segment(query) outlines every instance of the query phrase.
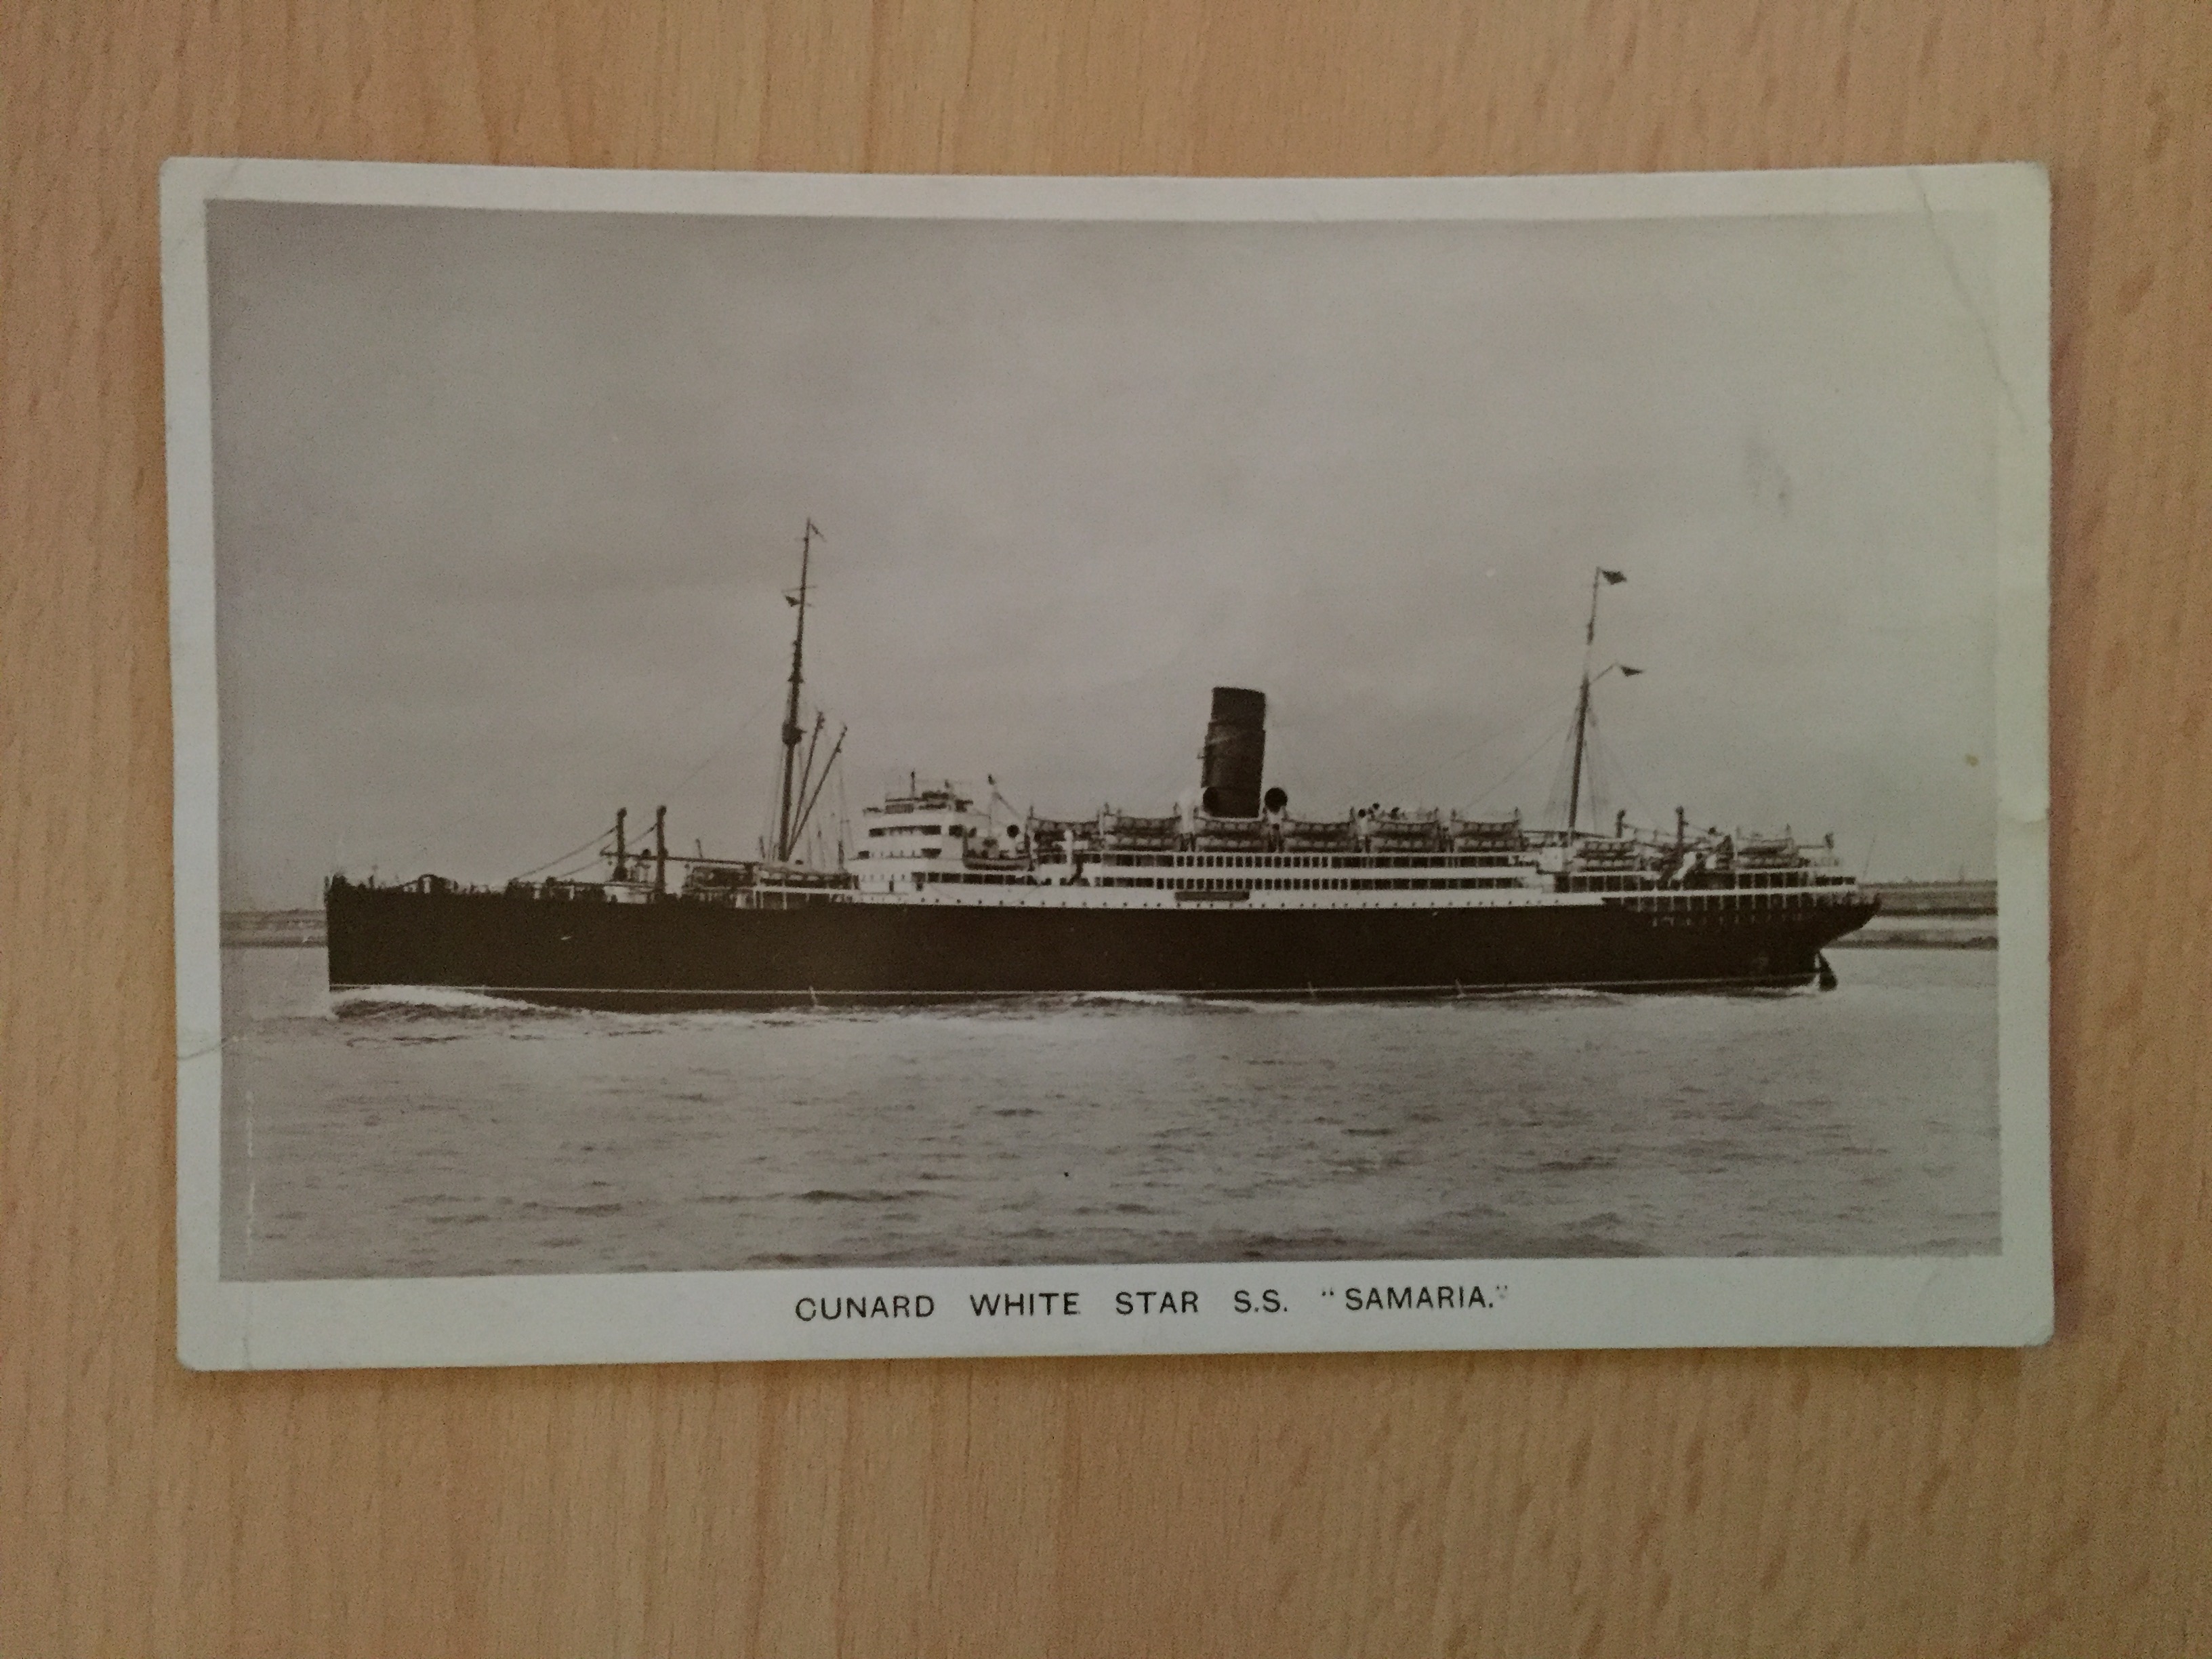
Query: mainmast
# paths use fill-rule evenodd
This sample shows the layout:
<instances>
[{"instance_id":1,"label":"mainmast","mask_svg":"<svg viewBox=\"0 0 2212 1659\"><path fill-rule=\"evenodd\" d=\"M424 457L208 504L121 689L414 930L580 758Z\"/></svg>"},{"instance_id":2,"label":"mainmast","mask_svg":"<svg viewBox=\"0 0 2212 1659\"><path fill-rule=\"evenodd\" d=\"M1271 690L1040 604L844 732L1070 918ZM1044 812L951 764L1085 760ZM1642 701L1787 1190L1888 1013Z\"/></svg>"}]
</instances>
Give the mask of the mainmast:
<instances>
[{"instance_id":1,"label":"mainmast","mask_svg":"<svg viewBox=\"0 0 2212 1659\"><path fill-rule=\"evenodd\" d=\"M1594 569L1589 617L1586 628L1585 648L1575 723L1575 739L1567 828L1571 837L1577 827L1593 677L1591 668L1600 585L1617 585L1627 580L1622 572L1597 568Z\"/></svg>"},{"instance_id":2,"label":"mainmast","mask_svg":"<svg viewBox=\"0 0 2212 1659\"><path fill-rule=\"evenodd\" d=\"M1590 688L1590 678L1586 666L1582 678L1576 720L1575 744L1567 828L1571 835L1576 830L1578 813L1580 784L1583 759Z\"/></svg>"},{"instance_id":3,"label":"mainmast","mask_svg":"<svg viewBox=\"0 0 2212 1659\"><path fill-rule=\"evenodd\" d=\"M802 580L795 599L787 594L787 600L797 607L798 612L786 713L781 734L785 751L782 768L775 860L780 863L788 861L793 836L792 810L797 748L805 734L799 722L803 677L803 646L811 565L811 542L821 533L808 518L802 539Z\"/></svg>"}]
</instances>

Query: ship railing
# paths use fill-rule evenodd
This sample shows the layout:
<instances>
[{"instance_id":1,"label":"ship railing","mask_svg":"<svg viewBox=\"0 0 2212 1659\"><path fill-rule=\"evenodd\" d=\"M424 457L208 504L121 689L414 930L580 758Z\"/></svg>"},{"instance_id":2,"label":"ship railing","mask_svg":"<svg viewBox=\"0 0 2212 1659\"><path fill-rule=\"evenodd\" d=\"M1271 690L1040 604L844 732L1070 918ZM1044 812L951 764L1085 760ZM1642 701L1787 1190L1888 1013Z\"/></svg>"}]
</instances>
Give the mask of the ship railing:
<instances>
[{"instance_id":1,"label":"ship railing","mask_svg":"<svg viewBox=\"0 0 2212 1659\"><path fill-rule=\"evenodd\" d=\"M1437 823L1370 823L1364 839L1368 851L1377 854L1417 854L1443 852L1449 842Z\"/></svg>"},{"instance_id":2,"label":"ship railing","mask_svg":"<svg viewBox=\"0 0 2212 1659\"><path fill-rule=\"evenodd\" d=\"M1120 813L1109 807L1100 814L1097 823L1097 843L1104 849L1127 851L1171 850L1180 844L1183 823L1179 816L1146 817Z\"/></svg>"},{"instance_id":3,"label":"ship railing","mask_svg":"<svg viewBox=\"0 0 2212 1659\"><path fill-rule=\"evenodd\" d=\"M1273 850L1275 828L1263 819L1221 818L1200 815L1194 819L1191 838L1193 849L1203 852L1263 852Z\"/></svg>"},{"instance_id":4,"label":"ship railing","mask_svg":"<svg viewBox=\"0 0 2212 1659\"><path fill-rule=\"evenodd\" d=\"M1074 854L1086 853L1096 848L1098 839L1098 826L1096 819L1061 820L1031 817L1026 823L1033 854L1039 861L1048 862L1059 861Z\"/></svg>"},{"instance_id":5,"label":"ship railing","mask_svg":"<svg viewBox=\"0 0 2212 1659\"><path fill-rule=\"evenodd\" d=\"M947 787L944 789L925 789L907 796L887 796L880 805L862 808L864 815L898 815L919 811L969 811L973 810L973 800Z\"/></svg>"},{"instance_id":6,"label":"ship railing","mask_svg":"<svg viewBox=\"0 0 2212 1659\"><path fill-rule=\"evenodd\" d=\"M605 902L609 898L605 889L601 884L576 881L548 879L538 884L538 896L545 900L568 902Z\"/></svg>"},{"instance_id":7,"label":"ship railing","mask_svg":"<svg viewBox=\"0 0 2212 1659\"><path fill-rule=\"evenodd\" d=\"M1679 835L1670 830L1654 830L1631 825L1618 836L1544 828L1527 828L1521 832L1524 846L1564 848L1578 857L1626 857L1619 848L1632 848L1634 856L1653 863L1686 862L1701 857L1710 865L1724 865L1741 857L1729 836L1723 832L1697 831Z\"/></svg>"},{"instance_id":8,"label":"ship railing","mask_svg":"<svg viewBox=\"0 0 2212 1659\"><path fill-rule=\"evenodd\" d=\"M1672 834L1662 836L1632 827L1620 835L1600 834L1589 830L1528 827L1521 830L1522 838L1526 846L1563 848L1578 852L1601 846L1632 846L1650 854L1673 854L1677 845ZM1697 837L1690 837L1686 845L1694 850L1698 843Z\"/></svg>"},{"instance_id":9,"label":"ship railing","mask_svg":"<svg viewBox=\"0 0 2212 1659\"><path fill-rule=\"evenodd\" d=\"M381 891L399 891L436 894L489 891L493 890L456 881L450 878L428 872L410 878L390 881L380 881L374 875L362 878L350 878L342 873L333 875L325 883L325 895L333 887Z\"/></svg>"},{"instance_id":10,"label":"ship railing","mask_svg":"<svg viewBox=\"0 0 2212 1659\"><path fill-rule=\"evenodd\" d=\"M1455 811L1450 815L1447 828L1453 850L1467 851L1518 851L1526 842L1520 813L1501 819L1466 818Z\"/></svg>"},{"instance_id":11,"label":"ship railing","mask_svg":"<svg viewBox=\"0 0 2212 1659\"><path fill-rule=\"evenodd\" d=\"M1585 860L1623 860L1633 859L1639 852L1639 844L1632 838L1585 838L1578 843L1577 851Z\"/></svg>"},{"instance_id":12,"label":"ship railing","mask_svg":"<svg viewBox=\"0 0 2212 1659\"><path fill-rule=\"evenodd\" d=\"M753 872L750 866L695 868L687 876L680 890L684 897L720 899L750 890L754 884Z\"/></svg>"},{"instance_id":13,"label":"ship railing","mask_svg":"<svg viewBox=\"0 0 2212 1659\"><path fill-rule=\"evenodd\" d=\"M1795 860L1799 855L1798 844L1792 832L1748 832L1739 830L1731 838L1737 861L1746 863L1774 860Z\"/></svg>"},{"instance_id":14,"label":"ship railing","mask_svg":"<svg viewBox=\"0 0 2212 1659\"><path fill-rule=\"evenodd\" d=\"M1517 819L1498 823L1454 820L1449 827L1449 845L1455 851L1517 851L1527 846L1527 839Z\"/></svg>"},{"instance_id":15,"label":"ship railing","mask_svg":"<svg viewBox=\"0 0 2212 1659\"><path fill-rule=\"evenodd\" d=\"M1351 853L1358 849L1358 829L1356 820L1305 820L1285 818L1279 827L1282 848L1285 852L1307 853Z\"/></svg>"},{"instance_id":16,"label":"ship railing","mask_svg":"<svg viewBox=\"0 0 2212 1659\"><path fill-rule=\"evenodd\" d=\"M794 890L824 890L856 887L858 877L842 870L825 870L803 866L763 864L758 866L755 887Z\"/></svg>"},{"instance_id":17,"label":"ship railing","mask_svg":"<svg viewBox=\"0 0 2212 1659\"><path fill-rule=\"evenodd\" d=\"M992 854L970 851L963 854L962 864L963 868L970 871L1006 872L1028 872L1032 866L1032 860L1024 854Z\"/></svg>"}]
</instances>

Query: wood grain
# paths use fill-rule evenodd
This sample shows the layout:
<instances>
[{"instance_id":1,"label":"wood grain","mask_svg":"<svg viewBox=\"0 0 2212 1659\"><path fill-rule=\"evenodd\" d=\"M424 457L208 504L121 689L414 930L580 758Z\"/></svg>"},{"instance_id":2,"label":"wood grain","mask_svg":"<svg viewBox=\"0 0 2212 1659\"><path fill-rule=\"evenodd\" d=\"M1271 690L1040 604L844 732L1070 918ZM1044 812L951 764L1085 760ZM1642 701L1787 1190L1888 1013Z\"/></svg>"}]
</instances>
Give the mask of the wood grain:
<instances>
[{"instance_id":1,"label":"wood grain","mask_svg":"<svg viewBox=\"0 0 2212 1659\"><path fill-rule=\"evenodd\" d=\"M2212 9L2188 0L1855 3L981 3L468 6L271 0L15 4L0 23L0 1650L10 1655L1898 1653L2200 1654L2212 1650L2212 1052L2208 671L2212 671ZM646 167L1241 173L1496 173L2045 159L2056 188L2055 1066L2061 1334L2044 1351L1228 1358L198 1377L173 1363L168 756L155 166L173 151Z\"/></svg>"}]
</instances>

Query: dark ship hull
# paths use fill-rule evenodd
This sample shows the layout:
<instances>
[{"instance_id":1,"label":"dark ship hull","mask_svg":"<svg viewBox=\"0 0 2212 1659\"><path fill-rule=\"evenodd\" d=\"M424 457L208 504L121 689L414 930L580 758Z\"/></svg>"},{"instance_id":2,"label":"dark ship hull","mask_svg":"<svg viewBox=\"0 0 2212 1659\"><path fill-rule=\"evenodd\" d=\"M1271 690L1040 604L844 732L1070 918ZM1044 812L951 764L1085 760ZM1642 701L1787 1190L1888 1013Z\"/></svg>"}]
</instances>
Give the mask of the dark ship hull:
<instances>
[{"instance_id":1,"label":"dark ship hull","mask_svg":"<svg viewBox=\"0 0 2212 1659\"><path fill-rule=\"evenodd\" d=\"M569 1006L661 1009L840 1000L933 1000L1046 994L1163 993L1231 997L1429 996L1570 986L1597 988L1787 988L1808 984L1821 972L1820 949L1873 915L1872 901L1793 893L1626 895L1595 903L1279 909L1241 903L1150 908L1038 904L961 905L816 899L785 908L740 907L672 896L643 904L550 898L533 894L362 886L337 878L326 890L329 975L333 989L395 985L453 988Z\"/></svg>"}]
</instances>

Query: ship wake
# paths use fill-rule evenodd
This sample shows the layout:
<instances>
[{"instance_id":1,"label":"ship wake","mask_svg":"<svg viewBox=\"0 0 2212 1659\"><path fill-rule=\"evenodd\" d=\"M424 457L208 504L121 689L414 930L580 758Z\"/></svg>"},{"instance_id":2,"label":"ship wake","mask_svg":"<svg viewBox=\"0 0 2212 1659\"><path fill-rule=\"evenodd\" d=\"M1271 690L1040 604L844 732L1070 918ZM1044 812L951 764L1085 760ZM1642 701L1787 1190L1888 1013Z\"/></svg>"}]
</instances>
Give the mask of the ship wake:
<instances>
[{"instance_id":1,"label":"ship wake","mask_svg":"<svg viewBox=\"0 0 2212 1659\"><path fill-rule=\"evenodd\" d=\"M449 987L381 985L372 988L332 991L329 998L329 1011L337 1018L350 1020L384 1020L475 1018L565 1018L571 1011L532 1002Z\"/></svg>"}]
</instances>

